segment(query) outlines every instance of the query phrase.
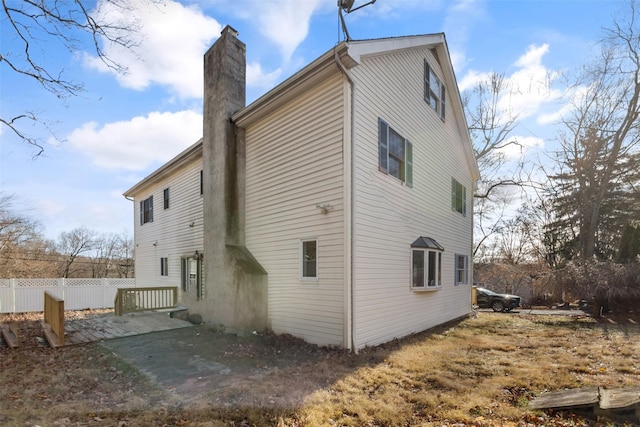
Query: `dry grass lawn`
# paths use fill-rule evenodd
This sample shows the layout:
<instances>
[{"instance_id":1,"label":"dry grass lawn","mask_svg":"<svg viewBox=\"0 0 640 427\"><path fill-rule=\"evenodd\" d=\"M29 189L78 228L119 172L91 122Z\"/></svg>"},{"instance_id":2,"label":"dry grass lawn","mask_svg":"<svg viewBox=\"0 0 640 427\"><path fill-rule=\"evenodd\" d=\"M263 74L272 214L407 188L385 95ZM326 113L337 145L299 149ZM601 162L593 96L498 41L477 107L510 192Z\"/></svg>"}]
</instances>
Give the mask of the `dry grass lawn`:
<instances>
[{"instance_id":1,"label":"dry grass lawn","mask_svg":"<svg viewBox=\"0 0 640 427\"><path fill-rule=\"evenodd\" d=\"M0 425L33 426L250 426L254 425L303 426L423 426L588 425L606 425L610 420L593 418L590 414L550 413L529 410L527 404L533 397L545 391L586 386L622 387L640 386L640 326L632 319L594 321L590 318L573 318L558 316L533 316L481 312L477 318L471 318L381 346L363 350L357 356L333 349L313 354L306 363L256 380L255 384L246 381L190 402L182 402L94 344L55 350L45 348L12 350L0 346ZM293 386L300 399L296 405L228 405L227 397L271 392L275 395ZM292 340L290 345L305 345Z\"/></svg>"}]
</instances>

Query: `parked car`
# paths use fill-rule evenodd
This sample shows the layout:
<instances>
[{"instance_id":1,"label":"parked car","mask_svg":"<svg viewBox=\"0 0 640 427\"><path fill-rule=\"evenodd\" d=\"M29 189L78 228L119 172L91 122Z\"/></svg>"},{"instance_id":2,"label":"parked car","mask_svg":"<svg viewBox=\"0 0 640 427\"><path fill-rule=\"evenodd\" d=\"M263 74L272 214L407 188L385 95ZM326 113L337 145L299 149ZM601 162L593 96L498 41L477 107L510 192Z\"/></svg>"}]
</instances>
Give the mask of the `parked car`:
<instances>
[{"instance_id":1,"label":"parked car","mask_svg":"<svg viewBox=\"0 0 640 427\"><path fill-rule=\"evenodd\" d=\"M476 297L477 305L481 308L490 308L497 312L507 312L512 310L512 309L520 307L521 298L519 296L507 294L499 294L485 288L477 287L476 290Z\"/></svg>"}]
</instances>

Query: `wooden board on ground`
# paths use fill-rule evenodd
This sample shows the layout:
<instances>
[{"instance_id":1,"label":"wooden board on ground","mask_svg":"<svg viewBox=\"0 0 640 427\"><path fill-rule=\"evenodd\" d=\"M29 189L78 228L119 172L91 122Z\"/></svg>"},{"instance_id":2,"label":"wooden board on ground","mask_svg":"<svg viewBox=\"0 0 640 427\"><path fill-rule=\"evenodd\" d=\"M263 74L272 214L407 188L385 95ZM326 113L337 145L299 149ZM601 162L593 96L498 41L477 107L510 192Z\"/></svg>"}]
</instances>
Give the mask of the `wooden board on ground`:
<instances>
[{"instance_id":1,"label":"wooden board on ground","mask_svg":"<svg viewBox=\"0 0 640 427\"><path fill-rule=\"evenodd\" d=\"M0 331L3 339L11 348L15 348L19 346L18 331L17 326L14 322L8 325L6 324L0 324Z\"/></svg>"},{"instance_id":2,"label":"wooden board on ground","mask_svg":"<svg viewBox=\"0 0 640 427\"><path fill-rule=\"evenodd\" d=\"M593 406L599 403L599 392L598 387L589 387L591 388L571 389L544 393L539 396L530 402L529 407L533 409L548 409L571 408L586 407Z\"/></svg>"},{"instance_id":3,"label":"wooden board on ground","mask_svg":"<svg viewBox=\"0 0 640 427\"><path fill-rule=\"evenodd\" d=\"M544 393L539 396L529 403L530 409L591 409L597 415L603 415L609 417L615 417L626 412L633 411L636 417L640 420L640 387L628 387L624 388L608 389L601 387L591 387L587 388L565 390L554 392Z\"/></svg>"},{"instance_id":4,"label":"wooden board on ground","mask_svg":"<svg viewBox=\"0 0 640 427\"><path fill-rule=\"evenodd\" d=\"M606 389L600 389L600 408L607 410L611 409L615 410L616 409L620 410L625 409L634 408L640 405L640 387L628 387L630 388Z\"/></svg>"}]
</instances>

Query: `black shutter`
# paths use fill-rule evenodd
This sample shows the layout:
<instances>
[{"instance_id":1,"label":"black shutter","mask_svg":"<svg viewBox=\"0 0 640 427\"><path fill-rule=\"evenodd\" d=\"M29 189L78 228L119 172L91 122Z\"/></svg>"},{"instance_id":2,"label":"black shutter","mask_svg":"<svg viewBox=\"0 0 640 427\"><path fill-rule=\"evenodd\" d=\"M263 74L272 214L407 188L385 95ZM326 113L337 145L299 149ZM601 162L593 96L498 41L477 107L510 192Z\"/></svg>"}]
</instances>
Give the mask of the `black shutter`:
<instances>
[{"instance_id":1,"label":"black shutter","mask_svg":"<svg viewBox=\"0 0 640 427\"><path fill-rule=\"evenodd\" d=\"M383 121L379 118L379 167L382 172L388 173L388 125Z\"/></svg>"}]
</instances>

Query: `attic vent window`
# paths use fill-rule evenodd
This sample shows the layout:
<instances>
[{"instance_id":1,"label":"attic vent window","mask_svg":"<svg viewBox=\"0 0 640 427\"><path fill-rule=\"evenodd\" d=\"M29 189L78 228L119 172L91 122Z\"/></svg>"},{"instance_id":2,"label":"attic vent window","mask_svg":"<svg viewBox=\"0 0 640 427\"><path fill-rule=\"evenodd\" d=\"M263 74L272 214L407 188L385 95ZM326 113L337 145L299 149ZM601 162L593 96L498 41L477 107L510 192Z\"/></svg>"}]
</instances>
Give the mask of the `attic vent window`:
<instances>
[{"instance_id":1,"label":"attic vent window","mask_svg":"<svg viewBox=\"0 0 640 427\"><path fill-rule=\"evenodd\" d=\"M412 269L412 279L411 288L414 290L433 290L440 289L442 284L441 275L442 253L445 248L432 238L421 236L411 244L412 252L412 257L411 261Z\"/></svg>"},{"instance_id":2,"label":"attic vent window","mask_svg":"<svg viewBox=\"0 0 640 427\"><path fill-rule=\"evenodd\" d=\"M445 87L441 80L436 75L426 59L424 60L424 98L428 105L438 113L443 121L445 120Z\"/></svg>"}]
</instances>

